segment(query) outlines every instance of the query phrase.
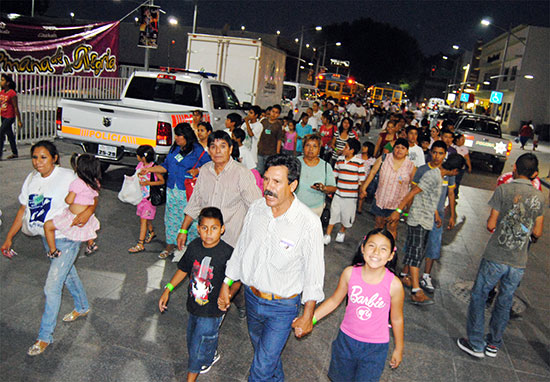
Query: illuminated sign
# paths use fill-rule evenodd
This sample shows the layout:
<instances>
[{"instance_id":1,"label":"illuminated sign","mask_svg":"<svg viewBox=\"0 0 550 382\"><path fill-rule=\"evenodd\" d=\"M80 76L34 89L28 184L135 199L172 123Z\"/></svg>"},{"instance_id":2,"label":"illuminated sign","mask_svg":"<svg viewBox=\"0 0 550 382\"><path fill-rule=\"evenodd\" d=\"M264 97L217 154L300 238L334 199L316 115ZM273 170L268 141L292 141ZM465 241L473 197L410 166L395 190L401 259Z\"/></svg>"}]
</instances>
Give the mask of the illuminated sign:
<instances>
[{"instance_id":1,"label":"illuminated sign","mask_svg":"<svg viewBox=\"0 0 550 382\"><path fill-rule=\"evenodd\" d=\"M492 91L490 97L490 102L494 104L501 104L503 99L503 93L501 92L496 91Z\"/></svg>"}]
</instances>

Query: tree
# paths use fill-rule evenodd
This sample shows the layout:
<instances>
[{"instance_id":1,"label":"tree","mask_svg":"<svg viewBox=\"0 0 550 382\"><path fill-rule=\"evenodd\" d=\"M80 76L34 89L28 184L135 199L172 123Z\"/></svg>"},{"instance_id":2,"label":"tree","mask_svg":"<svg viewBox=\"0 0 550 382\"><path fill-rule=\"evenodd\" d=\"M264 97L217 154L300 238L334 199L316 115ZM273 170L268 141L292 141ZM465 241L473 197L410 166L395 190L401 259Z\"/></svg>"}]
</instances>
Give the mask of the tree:
<instances>
[{"instance_id":1,"label":"tree","mask_svg":"<svg viewBox=\"0 0 550 382\"><path fill-rule=\"evenodd\" d=\"M406 84L413 92L420 79L422 70L423 56L418 43L411 35L404 31L388 24L374 21L369 18L361 18L350 23L346 22L324 26L321 37L317 41L317 46L322 46L326 40L329 45L339 41L343 43L339 48L333 47L327 48L327 59L325 63L330 71L334 71L329 66L330 58L338 58L351 61L351 74L359 81L368 86L375 83L384 82L389 82L397 84Z\"/></svg>"}]
</instances>

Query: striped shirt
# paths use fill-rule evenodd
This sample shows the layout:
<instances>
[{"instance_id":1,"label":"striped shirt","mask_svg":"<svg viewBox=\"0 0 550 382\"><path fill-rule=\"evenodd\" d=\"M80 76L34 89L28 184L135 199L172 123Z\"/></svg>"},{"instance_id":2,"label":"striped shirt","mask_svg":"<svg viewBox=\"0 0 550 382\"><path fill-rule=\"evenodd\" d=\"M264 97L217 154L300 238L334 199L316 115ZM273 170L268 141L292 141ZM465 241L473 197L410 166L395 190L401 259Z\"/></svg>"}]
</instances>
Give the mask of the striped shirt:
<instances>
[{"instance_id":1,"label":"striped shirt","mask_svg":"<svg viewBox=\"0 0 550 382\"><path fill-rule=\"evenodd\" d=\"M283 297L289 297L295 294L302 294L301 299L302 303L309 301L322 301L324 297L323 286L325 273L324 250L322 242L323 234L320 220L313 212L294 195L294 199L288 210L282 216L274 217L271 208L267 206L264 199L255 201L250 207L245 219L242 231L231 257L226 266L226 276L234 280L240 280L246 285L253 286L263 292L276 294Z\"/></svg>"},{"instance_id":2,"label":"striped shirt","mask_svg":"<svg viewBox=\"0 0 550 382\"><path fill-rule=\"evenodd\" d=\"M386 158L383 162L379 170L379 183L375 194L376 204L380 209L395 209L409 191L410 187L412 171L415 169L414 163L406 156L403 162L397 171L394 168L394 158L393 154L388 154Z\"/></svg>"},{"instance_id":3,"label":"striped shirt","mask_svg":"<svg viewBox=\"0 0 550 382\"><path fill-rule=\"evenodd\" d=\"M334 151L333 152L332 157L335 161L337 159L339 155L341 155L344 148L346 144L349 139L357 139L357 137L355 133L350 128L348 133L348 137L345 139L341 138L339 131L334 132L334 138L336 138Z\"/></svg>"},{"instance_id":4,"label":"striped shirt","mask_svg":"<svg viewBox=\"0 0 550 382\"><path fill-rule=\"evenodd\" d=\"M363 164L363 160L356 156L353 157L347 162L344 156L339 156L334 169L335 176L338 178L336 184L337 190L335 194L343 198L357 198L360 184L365 180L365 169Z\"/></svg>"},{"instance_id":5,"label":"striped shirt","mask_svg":"<svg viewBox=\"0 0 550 382\"><path fill-rule=\"evenodd\" d=\"M225 232L222 239L231 246L235 246L241 230L245 216L249 207L253 201L261 198L261 193L256 184L254 176L251 171L246 168L240 163L230 159L223 169L220 174L216 174L214 167L214 162L209 162L201 167L193 193L184 210L185 214L195 219L197 219L201 210L206 207L214 206L220 209L224 218Z\"/></svg>"}]
</instances>

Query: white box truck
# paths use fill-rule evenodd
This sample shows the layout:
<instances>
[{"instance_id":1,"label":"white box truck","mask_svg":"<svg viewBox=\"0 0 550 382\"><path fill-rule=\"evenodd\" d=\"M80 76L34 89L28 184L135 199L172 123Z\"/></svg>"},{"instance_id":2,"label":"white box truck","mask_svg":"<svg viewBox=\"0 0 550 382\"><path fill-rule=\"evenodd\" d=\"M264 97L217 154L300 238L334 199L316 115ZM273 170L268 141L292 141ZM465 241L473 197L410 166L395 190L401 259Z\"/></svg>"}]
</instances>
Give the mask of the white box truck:
<instances>
[{"instance_id":1,"label":"white box truck","mask_svg":"<svg viewBox=\"0 0 550 382\"><path fill-rule=\"evenodd\" d=\"M230 85L235 92L237 97L243 104L248 103L265 108L274 104L280 104L282 97L286 54L266 44L259 39L254 39L213 35L188 33L186 69L214 73L218 75L217 79Z\"/></svg>"}]
</instances>

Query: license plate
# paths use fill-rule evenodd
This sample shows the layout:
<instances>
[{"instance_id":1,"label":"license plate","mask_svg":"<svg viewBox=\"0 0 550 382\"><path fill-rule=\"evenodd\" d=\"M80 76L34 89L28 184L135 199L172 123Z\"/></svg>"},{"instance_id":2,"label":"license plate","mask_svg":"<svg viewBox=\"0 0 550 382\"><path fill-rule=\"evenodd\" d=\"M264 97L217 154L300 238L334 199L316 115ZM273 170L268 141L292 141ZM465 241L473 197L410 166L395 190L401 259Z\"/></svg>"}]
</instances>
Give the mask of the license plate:
<instances>
[{"instance_id":1,"label":"license plate","mask_svg":"<svg viewBox=\"0 0 550 382\"><path fill-rule=\"evenodd\" d=\"M112 146L104 145L99 144L98 146L97 155L102 156L110 158L115 158L116 160L117 154L117 148Z\"/></svg>"}]
</instances>

